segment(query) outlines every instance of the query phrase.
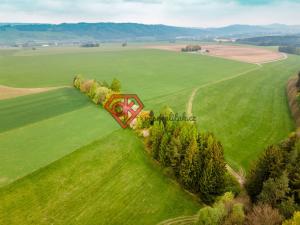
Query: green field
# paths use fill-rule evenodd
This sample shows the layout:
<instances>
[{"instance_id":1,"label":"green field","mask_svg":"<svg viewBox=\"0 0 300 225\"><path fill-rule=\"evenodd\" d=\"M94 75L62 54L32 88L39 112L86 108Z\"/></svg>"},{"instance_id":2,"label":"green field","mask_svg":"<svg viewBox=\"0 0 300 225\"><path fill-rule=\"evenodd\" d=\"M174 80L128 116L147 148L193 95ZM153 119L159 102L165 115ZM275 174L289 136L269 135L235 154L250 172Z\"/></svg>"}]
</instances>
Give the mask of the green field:
<instances>
[{"instance_id":1,"label":"green field","mask_svg":"<svg viewBox=\"0 0 300 225\"><path fill-rule=\"evenodd\" d=\"M153 164L144 151L142 142L132 132L122 130L105 110L91 103L88 98L72 88L62 88L50 92L31 95L0 101L0 187L0 224L108 224L153 224L166 219L184 215L192 215L199 209L200 205L164 175L157 166ZM124 93L137 93L147 109L159 110L163 105L169 105L177 112L184 112L193 90L200 87L193 101L193 114L197 116L199 130L212 130L224 145L226 158L229 164L236 169L242 168L247 169L249 165L268 144L275 143L286 137L295 127L289 111L285 91L285 82L300 69L300 57L290 56L287 60L266 64L261 66L206 56L154 50L130 49L126 50L113 47L103 49L44 49L35 51L25 50L0 50L0 85L19 87L41 87L70 85L75 74L82 74L87 78L110 81L115 77L121 80Z\"/></svg>"},{"instance_id":2,"label":"green field","mask_svg":"<svg viewBox=\"0 0 300 225\"><path fill-rule=\"evenodd\" d=\"M104 136L119 128L119 126L112 120L110 115L89 102L88 98L72 88L65 88L45 93L25 96L12 99L0 101L0 118L1 124L0 143L0 186L8 183L12 181L36 170L58 159L80 147Z\"/></svg>"},{"instance_id":3,"label":"green field","mask_svg":"<svg viewBox=\"0 0 300 225\"><path fill-rule=\"evenodd\" d=\"M144 152L143 142L131 131L120 130L104 138L78 150L72 154L31 175L8 186L0 191L0 224L54 224L58 225L73 224L81 225L86 224L92 225L107 224L155 224L166 219L183 215L194 215L201 206L190 195L180 189L179 185L164 176L157 165L154 165Z\"/></svg>"},{"instance_id":4,"label":"green field","mask_svg":"<svg viewBox=\"0 0 300 225\"><path fill-rule=\"evenodd\" d=\"M4 58L0 61L1 69L0 78L1 84L22 87L38 87L67 85L72 81L74 74L81 73L89 77L101 80L111 80L114 76L122 81L124 93L137 93L145 105L147 109L158 109L166 104L170 104L176 111L185 111L186 101L195 84L204 84L256 67L253 65L226 60L188 54L179 54L154 50L142 50L102 51L80 50L77 54L69 53L70 49L64 54L59 50L55 49L39 54L33 51L32 55L19 56L23 54L28 54L27 50L18 52L14 51L7 51L3 52ZM87 98L72 88L65 88L49 92L0 101L1 128L0 139L0 158L3 162L0 166L0 185L3 185L36 170L73 151L77 148L113 131L119 128L113 119L102 109L93 105ZM216 64L223 68L220 72Z\"/></svg>"},{"instance_id":5,"label":"green field","mask_svg":"<svg viewBox=\"0 0 300 225\"><path fill-rule=\"evenodd\" d=\"M287 80L291 75L295 75L300 68L300 57L291 55L287 60L266 64L261 68L255 71L250 72L242 76L203 88L199 89L195 98L193 112L199 119L198 127L214 132L224 145L226 158L229 163L236 169L242 166L243 168L248 169L250 164L254 161L266 146L276 143L286 138L295 128L294 122L290 114L285 89Z\"/></svg>"}]
</instances>

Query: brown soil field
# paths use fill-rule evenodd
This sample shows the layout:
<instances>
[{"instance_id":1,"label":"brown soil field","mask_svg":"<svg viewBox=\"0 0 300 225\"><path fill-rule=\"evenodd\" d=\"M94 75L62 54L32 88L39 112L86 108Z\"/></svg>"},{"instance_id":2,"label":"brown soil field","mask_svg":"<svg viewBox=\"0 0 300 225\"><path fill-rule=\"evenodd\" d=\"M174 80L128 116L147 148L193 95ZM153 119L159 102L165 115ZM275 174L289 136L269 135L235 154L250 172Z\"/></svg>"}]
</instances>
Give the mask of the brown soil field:
<instances>
[{"instance_id":1,"label":"brown soil field","mask_svg":"<svg viewBox=\"0 0 300 225\"><path fill-rule=\"evenodd\" d=\"M5 99L12 98L25 95L39 93L48 91L60 88L62 87L57 87L39 88L17 88L0 85L0 100Z\"/></svg>"},{"instance_id":2,"label":"brown soil field","mask_svg":"<svg viewBox=\"0 0 300 225\"><path fill-rule=\"evenodd\" d=\"M202 49L205 49L209 51L209 53L203 53L212 56L224 58L234 60L251 63L259 64L271 62L286 59L288 55L281 53L261 48L244 46L228 45L201 45ZM187 45L156 45L154 46L148 46L145 48L173 51L177 51L178 53L181 49Z\"/></svg>"}]
</instances>

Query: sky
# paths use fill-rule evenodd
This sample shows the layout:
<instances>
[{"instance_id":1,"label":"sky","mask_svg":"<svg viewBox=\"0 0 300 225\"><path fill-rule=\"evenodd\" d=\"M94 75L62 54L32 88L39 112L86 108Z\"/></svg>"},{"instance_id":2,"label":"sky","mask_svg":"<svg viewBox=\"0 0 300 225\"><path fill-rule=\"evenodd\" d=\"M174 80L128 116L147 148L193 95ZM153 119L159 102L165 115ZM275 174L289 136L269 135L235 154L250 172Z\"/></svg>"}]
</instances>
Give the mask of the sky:
<instances>
[{"instance_id":1,"label":"sky","mask_svg":"<svg viewBox=\"0 0 300 225\"><path fill-rule=\"evenodd\" d=\"M250 24L263 25L277 23L293 25L300 24L300 0L199 0L0 0L0 23L12 22L25 23L61 23L65 22L69 23L84 22L132 22L150 24L161 24L190 27L218 27L233 24Z\"/></svg>"}]
</instances>

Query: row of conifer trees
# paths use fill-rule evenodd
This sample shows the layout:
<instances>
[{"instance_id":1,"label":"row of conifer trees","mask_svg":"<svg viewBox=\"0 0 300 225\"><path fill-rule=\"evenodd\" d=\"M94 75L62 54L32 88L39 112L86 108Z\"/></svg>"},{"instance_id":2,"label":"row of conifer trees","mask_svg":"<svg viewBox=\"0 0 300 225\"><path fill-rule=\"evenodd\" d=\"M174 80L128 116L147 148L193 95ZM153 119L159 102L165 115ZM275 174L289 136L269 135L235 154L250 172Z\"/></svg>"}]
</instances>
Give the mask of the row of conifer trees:
<instances>
[{"instance_id":1,"label":"row of conifer trees","mask_svg":"<svg viewBox=\"0 0 300 225\"><path fill-rule=\"evenodd\" d=\"M160 120L154 122L150 129L150 135L147 142L152 156L156 161L157 159L163 167L171 168L172 172L178 180L188 190L200 196L203 201L210 203L214 201L215 197L224 193L226 184L226 166L223 152L223 148L220 142L216 140L213 134L209 133L200 133L194 123L186 122L170 121L162 119L164 116L160 115Z\"/></svg>"}]
</instances>

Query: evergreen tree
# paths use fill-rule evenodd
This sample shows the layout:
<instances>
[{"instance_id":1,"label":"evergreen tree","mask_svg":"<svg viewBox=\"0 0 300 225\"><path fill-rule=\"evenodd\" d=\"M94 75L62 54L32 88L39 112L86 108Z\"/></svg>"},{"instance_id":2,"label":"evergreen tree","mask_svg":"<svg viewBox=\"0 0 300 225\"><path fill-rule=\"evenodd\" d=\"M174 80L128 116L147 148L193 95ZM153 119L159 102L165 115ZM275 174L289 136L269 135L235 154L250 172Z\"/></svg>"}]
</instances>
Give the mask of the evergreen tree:
<instances>
[{"instance_id":1,"label":"evergreen tree","mask_svg":"<svg viewBox=\"0 0 300 225\"><path fill-rule=\"evenodd\" d=\"M283 156L284 159L283 162L286 166L287 165L294 161L294 160L297 156L297 151L295 148L296 143L297 139L297 137L296 133L291 133L288 138L280 143L278 147L281 149Z\"/></svg>"},{"instance_id":2,"label":"evergreen tree","mask_svg":"<svg viewBox=\"0 0 300 225\"><path fill-rule=\"evenodd\" d=\"M263 187L263 183L270 178L275 178L279 177L284 169L284 160L282 152L277 146L272 145L267 148L263 154L258 160L252 167L249 172L247 177L247 181L245 185L247 191L251 199L255 201L257 197L260 193Z\"/></svg>"},{"instance_id":3,"label":"evergreen tree","mask_svg":"<svg viewBox=\"0 0 300 225\"><path fill-rule=\"evenodd\" d=\"M182 181L182 182L187 188L193 192L197 192L197 185L200 173L199 166L200 168L199 154L199 150L197 141L196 136L194 136L191 141L188 147L183 161L180 170L180 177Z\"/></svg>"},{"instance_id":4,"label":"evergreen tree","mask_svg":"<svg viewBox=\"0 0 300 225\"><path fill-rule=\"evenodd\" d=\"M201 170L201 174L198 181L198 190L200 195L203 200L209 203L213 201L215 196L222 194L224 190L225 186L225 178L226 170L224 157L223 152L223 148L221 144L216 140L212 134L207 134L205 135L201 135L198 140L200 143L200 160L201 164L199 168Z\"/></svg>"},{"instance_id":5,"label":"evergreen tree","mask_svg":"<svg viewBox=\"0 0 300 225\"><path fill-rule=\"evenodd\" d=\"M151 133L150 142L152 155L155 160L159 160L159 156L161 140L163 136L164 132L164 127L162 123L158 121L156 121L151 129Z\"/></svg>"},{"instance_id":6,"label":"evergreen tree","mask_svg":"<svg viewBox=\"0 0 300 225\"><path fill-rule=\"evenodd\" d=\"M263 187L261 192L258 196L258 200L264 204L268 204L272 206L272 207L276 207L279 204L284 200L287 199L288 194L290 191L289 184L289 180L286 172L285 172L278 178L270 178L266 181L264 182Z\"/></svg>"},{"instance_id":7,"label":"evergreen tree","mask_svg":"<svg viewBox=\"0 0 300 225\"><path fill-rule=\"evenodd\" d=\"M297 142L294 149L295 149L295 153L293 158L292 156L293 161L292 162L288 167L289 174L290 184L291 191L295 201L298 204L300 204L300 162L300 142Z\"/></svg>"},{"instance_id":8,"label":"evergreen tree","mask_svg":"<svg viewBox=\"0 0 300 225\"><path fill-rule=\"evenodd\" d=\"M170 150L169 145L170 138L170 134L167 132L165 132L162 137L160 145L159 154L159 160L163 166L170 166L171 162L170 161L169 154L168 154Z\"/></svg>"},{"instance_id":9,"label":"evergreen tree","mask_svg":"<svg viewBox=\"0 0 300 225\"><path fill-rule=\"evenodd\" d=\"M169 150L170 148L170 162L175 174L175 176L177 176L179 175L181 160L181 155L180 155L182 151L182 147L180 139L177 135L173 133L173 135L171 138L169 145L170 145Z\"/></svg>"},{"instance_id":10,"label":"evergreen tree","mask_svg":"<svg viewBox=\"0 0 300 225\"><path fill-rule=\"evenodd\" d=\"M149 114L149 118L150 116L149 120L150 126L153 126L154 124L155 115L152 109Z\"/></svg>"},{"instance_id":11,"label":"evergreen tree","mask_svg":"<svg viewBox=\"0 0 300 225\"><path fill-rule=\"evenodd\" d=\"M288 198L280 202L282 203L278 204L277 204L276 208L278 208L280 212L285 218L289 218L292 217L293 213L297 210L299 209L299 207L295 202L293 197L288 197Z\"/></svg>"}]
</instances>

